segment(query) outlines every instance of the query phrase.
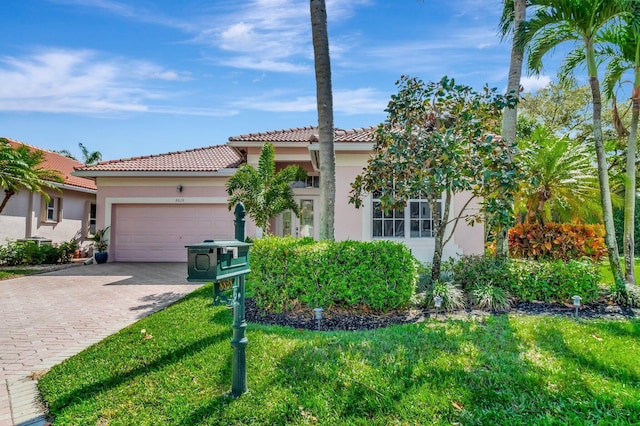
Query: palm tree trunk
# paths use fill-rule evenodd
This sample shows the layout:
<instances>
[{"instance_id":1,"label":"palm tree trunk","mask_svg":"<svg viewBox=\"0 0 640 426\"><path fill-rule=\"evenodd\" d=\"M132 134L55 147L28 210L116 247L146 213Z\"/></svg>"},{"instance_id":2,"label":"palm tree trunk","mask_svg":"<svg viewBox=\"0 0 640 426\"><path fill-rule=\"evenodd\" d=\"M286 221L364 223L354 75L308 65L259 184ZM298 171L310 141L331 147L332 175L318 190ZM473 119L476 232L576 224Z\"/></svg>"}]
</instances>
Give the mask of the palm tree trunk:
<instances>
[{"instance_id":1,"label":"palm tree trunk","mask_svg":"<svg viewBox=\"0 0 640 426\"><path fill-rule=\"evenodd\" d=\"M624 279L622 273L618 248L615 235L608 171L601 124L601 109L602 107L600 89L597 74L590 71L589 81L592 93L593 101L593 119L594 141L596 151L600 189L601 201L604 219L605 235L605 244L607 248L610 266L616 287L624 294L625 292ZM589 49L587 46L587 60L589 65Z\"/></svg>"},{"instance_id":2,"label":"palm tree trunk","mask_svg":"<svg viewBox=\"0 0 640 426\"><path fill-rule=\"evenodd\" d=\"M0 206L0 213L2 213L2 212L6 206L9 200L15 193L15 191L7 190L5 190L5 195Z\"/></svg>"},{"instance_id":3,"label":"palm tree trunk","mask_svg":"<svg viewBox=\"0 0 640 426\"><path fill-rule=\"evenodd\" d=\"M335 194L335 160L334 141L333 108L330 59L328 38L326 5L324 0L310 0L310 4L316 80L320 172L320 226L319 235L321 240L334 240Z\"/></svg>"},{"instance_id":4,"label":"palm tree trunk","mask_svg":"<svg viewBox=\"0 0 640 426\"><path fill-rule=\"evenodd\" d=\"M635 284L634 261L635 256L634 251L635 238L634 234L635 226L634 222L635 214L636 186L636 158L638 122L640 113L640 86L634 86L632 98L632 116L628 139L626 163L626 173L627 185L625 189L624 233L624 242L625 280L627 284ZM638 68L635 73L640 75L640 68Z\"/></svg>"},{"instance_id":5,"label":"palm tree trunk","mask_svg":"<svg viewBox=\"0 0 640 426\"><path fill-rule=\"evenodd\" d=\"M517 35L526 17L526 0L514 0L514 24L510 62L507 89L507 94L518 96L519 93L524 52L517 44ZM512 108L505 108L503 113L502 128L502 138L510 143L515 143L516 136L517 114L517 105ZM497 230L496 239L496 257L508 258L508 228L505 226ZM513 152L510 152L510 160L513 161Z\"/></svg>"}]
</instances>

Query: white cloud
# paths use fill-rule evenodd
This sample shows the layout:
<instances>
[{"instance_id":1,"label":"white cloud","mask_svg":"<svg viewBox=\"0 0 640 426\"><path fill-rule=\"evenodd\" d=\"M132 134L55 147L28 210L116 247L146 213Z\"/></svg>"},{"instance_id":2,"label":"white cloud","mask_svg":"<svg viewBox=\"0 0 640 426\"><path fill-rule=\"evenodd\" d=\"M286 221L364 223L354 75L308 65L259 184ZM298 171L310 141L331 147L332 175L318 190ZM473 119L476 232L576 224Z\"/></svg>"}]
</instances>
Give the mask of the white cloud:
<instances>
[{"instance_id":1,"label":"white cloud","mask_svg":"<svg viewBox=\"0 0 640 426\"><path fill-rule=\"evenodd\" d=\"M521 85L525 92L534 92L538 90L546 87L550 84L552 80L549 76L543 75L537 76L525 76L521 77Z\"/></svg>"},{"instance_id":2,"label":"white cloud","mask_svg":"<svg viewBox=\"0 0 640 426\"><path fill-rule=\"evenodd\" d=\"M383 113L388 103L388 95L371 88L363 88L352 90L342 90L334 91L333 96L333 100L334 112L347 115L364 114L372 114ZM272 112L310 112L316 110L317 104L315 95L299 96L291 98L288 93L280 91L275 91L256 97L252 97L238 100L233 102L233 105L241 109L251 109Z\"/></svg>"},{"instance_id":3,"label":"white cloud","mask_svg":"<svg viewBox=\"0 0 640 426\"><path fill-rule=\"evenodd\" d=\"M3 83L0 87L0 111L72 112L89 114L114 112L149 111L149 100L169 97L166 93L149 88L149 82L156 80L172 81L189 79L188 74L166 69L152 63L122 58L103 58L95 51L85 50L42 49L38 52L22 58L12 57L0 57L0 79Z\"/></svg>"}]
</instances>

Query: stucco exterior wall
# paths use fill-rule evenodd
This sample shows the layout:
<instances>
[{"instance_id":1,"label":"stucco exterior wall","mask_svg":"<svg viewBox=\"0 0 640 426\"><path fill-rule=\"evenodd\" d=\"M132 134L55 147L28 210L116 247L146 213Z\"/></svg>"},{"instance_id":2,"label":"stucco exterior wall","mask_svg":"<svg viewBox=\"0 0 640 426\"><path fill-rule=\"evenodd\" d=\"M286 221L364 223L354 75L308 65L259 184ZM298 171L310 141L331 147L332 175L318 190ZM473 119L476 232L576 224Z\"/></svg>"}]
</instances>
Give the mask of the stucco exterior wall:
<instances>
[{"instance_id":1,"label":"stucco exterior wall","mask_svg":"<svg viewBox=\"0 0 640 426\"><path fill-rule=\"evenodd\" d=\"M94 194L63 189L62 192L50 191L48 196L62 199L61 218L56 222L48 222L44 220L42 211L44 200L41 195L22 191L10 199L5 209L0 216L0 244L6 244L7 240L13 240L32 237L39 237L51 239L53 243L60 243L76 238L86 247L86 235L87 223L90 203L95 202L96 198Z\"/></svg>"}]
</instances>

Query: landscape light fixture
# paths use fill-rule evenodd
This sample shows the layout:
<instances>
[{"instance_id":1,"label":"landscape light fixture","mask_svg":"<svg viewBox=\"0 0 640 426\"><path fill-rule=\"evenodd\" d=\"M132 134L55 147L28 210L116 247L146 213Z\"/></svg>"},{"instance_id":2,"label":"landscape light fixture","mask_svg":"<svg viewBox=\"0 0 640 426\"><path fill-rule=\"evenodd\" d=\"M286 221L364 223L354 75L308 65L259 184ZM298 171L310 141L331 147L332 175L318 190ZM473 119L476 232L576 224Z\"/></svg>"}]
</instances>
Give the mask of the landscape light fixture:
<instances>
[{"instance_id":1,"label":"landscape light fixture","mask_svg":"<svg viewBox=\"0 0 640 426\"><path fill-rule=\"evenodd\" d=\"M581 304L581 297L577 295L575 295L572 297L573 305L575 308L575 316L578 317L578 310Z\"/></svg>"},{"instance_id":2,"label":"landscape light fixture","mask_svg":"<svg viewBox=\"0 0 640 426\"><path fill-rule=\"evenodd\" d=\"M434 298L434 303L436 310L436 316L437 318L439 308L443 305L442 304L443 299L441 296L437 295Z\"/></svg>"},{"instance_id":3,"label":"landscape light fixture","mask_svg":"<svg viewBox=\"0 0 640 426\"><path fill-rule=\"evenodd\" d=\"M315 308L314 307L315 320L316 318L317 324L317 329L320 330L321 328L321 324L323 308L319 307Z\"/></svg>"}]
</instances>

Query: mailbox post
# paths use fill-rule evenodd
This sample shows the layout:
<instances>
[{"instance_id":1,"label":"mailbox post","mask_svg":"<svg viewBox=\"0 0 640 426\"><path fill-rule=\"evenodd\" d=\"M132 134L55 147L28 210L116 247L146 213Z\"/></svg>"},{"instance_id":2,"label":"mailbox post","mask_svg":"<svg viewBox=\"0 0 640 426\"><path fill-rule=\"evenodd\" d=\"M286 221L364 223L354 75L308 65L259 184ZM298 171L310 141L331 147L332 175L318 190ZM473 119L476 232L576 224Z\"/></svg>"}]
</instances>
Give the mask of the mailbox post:
<instances>
[{"instance_id":1,"label":"mailbox post","mask_svg":"<svg viewBox=\"0 0 640 426\"><path fill-rule=\"evenodd\" d=\"M232 369L232 397L238 397L247 391L245 347L249 344L245 334L246 325L245 312L245 275L250 272L249 265L249 248L252 244L244 242L245 207L240 203L235 207L235 240L207 240L199 244L185 246L188 250L188 282L214 282L214 304L218 305L222 301L226 301L229 306L233 308L233 334L231 345L233 350ZM221 281L225 281L233 279L233 291L231 299L225 300L222 294L223 290L220 285Z\"/></svg>"}]
</instances>

